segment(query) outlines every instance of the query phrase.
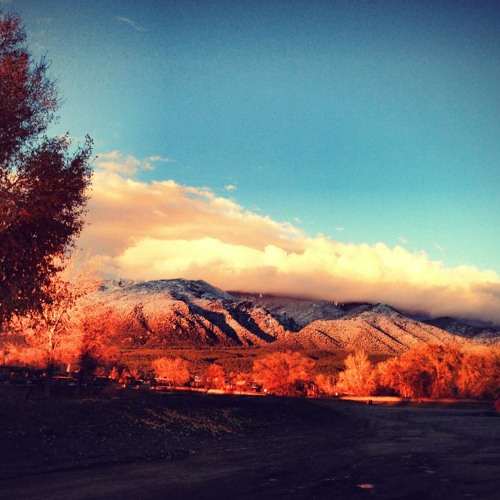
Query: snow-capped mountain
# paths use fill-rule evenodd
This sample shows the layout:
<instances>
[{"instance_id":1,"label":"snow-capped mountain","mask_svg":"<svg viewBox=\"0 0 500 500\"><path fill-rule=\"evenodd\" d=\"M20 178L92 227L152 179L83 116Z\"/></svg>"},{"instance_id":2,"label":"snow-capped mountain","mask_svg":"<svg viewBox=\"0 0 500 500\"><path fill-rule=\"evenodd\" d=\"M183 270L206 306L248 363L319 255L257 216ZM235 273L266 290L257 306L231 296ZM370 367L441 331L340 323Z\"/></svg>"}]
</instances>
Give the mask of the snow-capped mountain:
<instances>
[{"instance_id":1,"label":"snow-capped mountain","mask_svg":"<svg viewBox=\"0 0 500 500\"><path fill-rule=\"evenodd\" d=\"M384 354L399 354L420 343L443 342L459 344L469 343L473 337L482 343L500 342L500 331L490 327L488 331L468 329L455 319L419 321L384 304L337 304L332 302L231 292L225 292L203 281L177 279L144 282L106 282L95 298L94 317L101 327L125 347L237 347L269 345L278 348L307 348L334 351L340 349L364 349L369 352Z\"/></svg>"},{"instance_id":2,"label":"snow-capped mountain","mask_svg":"<svg viewBox=\"0 0 500 500\"><path fill-rule=\"evenodd\" d=\"M239 301L227 293L203 281L192 281L177 279L135 283L131 282L118 282L106 283L96 297L95 314L107 324L111 334L116 336L129 346L199 347L216 345L225 346L247 346L267 344L286 334L286 329L278 319L262 307L253 305L247 301Z\"/></svg>"},{"instance_id":3,"label":"snow-capped mountain","mask_svg":"<svg viewBox=\"0 0 500 500\"><path fill-rule=\"evenodd\" d=\"M345 349L349 350L362 349L368 352L387 354L400 354L420 343L445 343L462 344L467 342L463 337L458 337L438 328L410 319L389 306L379 304L371 307L356 308L348 312L342 318L333 320L317 320L311 323L298 332L294 337L288 339L288 343L311 348L327 350L336 349Z\"/></svg>"}]
</instances>

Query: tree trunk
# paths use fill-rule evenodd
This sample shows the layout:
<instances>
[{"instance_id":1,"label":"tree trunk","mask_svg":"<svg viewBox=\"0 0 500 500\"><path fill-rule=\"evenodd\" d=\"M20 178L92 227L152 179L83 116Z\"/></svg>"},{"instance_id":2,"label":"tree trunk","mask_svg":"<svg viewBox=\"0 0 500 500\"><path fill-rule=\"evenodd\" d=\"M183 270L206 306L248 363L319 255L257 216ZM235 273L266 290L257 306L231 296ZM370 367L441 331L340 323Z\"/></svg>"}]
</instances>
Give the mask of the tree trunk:
<instances>
[{"instance_id":1,"label":"tree trunk","mask_svg":"<svg viewBox=\"0 0 500 500\"><path fill-rule=\"evenodd\" d=\"M45 398L50 399L52 395L52 388L54 369L54 363L53 361L49 361L47 365L45 381L44 388Z\"/></svg>"}]
</instances>

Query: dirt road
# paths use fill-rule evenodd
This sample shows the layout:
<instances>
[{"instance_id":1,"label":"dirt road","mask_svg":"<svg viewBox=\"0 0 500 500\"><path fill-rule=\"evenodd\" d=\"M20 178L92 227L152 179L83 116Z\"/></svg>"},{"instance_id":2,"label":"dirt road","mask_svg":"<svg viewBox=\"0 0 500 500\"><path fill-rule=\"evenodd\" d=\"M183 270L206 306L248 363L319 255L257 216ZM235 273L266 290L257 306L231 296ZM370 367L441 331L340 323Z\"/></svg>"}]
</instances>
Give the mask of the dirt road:
<instances>
[{"instance_id":1,"label":"dirt road","mask_svg":"<svg viewBox=\"0 0 500 500\"><path fill-rule=\"evenodd\" d=\"M461 408L445 407L379 406L332 400L279 400L275 398L232 398L206 399L191 396L169 403L166 411L182 404L178 414L190 414L192 419L204 421L218 415L214 421L228 432L214 432L211 426L183 434L183 427L158 427L158 421L152 421L153 432L141 434L150 451L157 443L161 453L145 454L137 443L138 454L114 455L109 443L98 456L90 456L90 448L62 449L61 441L56 443L65 459L47 458L44 463L21 453L14 457L19 463L5 467L0 482L0 497L8 499L194 499L341 499L376 498L407 499L500 499L500 418L486 405L473 405ZM129 403L127 415L144 410L144 405L131 408ZM66 434L61 431L60 439L70 448ZM80 453L80 459L69 460L70 453ZM4 465L9 458L2 454Z\"/></svg>"}]
</instances>

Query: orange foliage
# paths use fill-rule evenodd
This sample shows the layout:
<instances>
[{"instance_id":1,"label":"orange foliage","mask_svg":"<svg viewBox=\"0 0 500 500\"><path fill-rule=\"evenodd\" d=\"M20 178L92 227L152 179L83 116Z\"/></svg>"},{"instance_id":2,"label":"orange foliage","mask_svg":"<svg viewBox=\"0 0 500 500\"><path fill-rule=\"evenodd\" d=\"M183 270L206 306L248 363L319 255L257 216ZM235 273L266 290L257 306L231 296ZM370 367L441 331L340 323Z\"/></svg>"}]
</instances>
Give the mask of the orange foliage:
<instances>
[{"instance_id":1,"label":"orange foliage","mask_svg":"<svg viewBox=\"0 0 500 500\"><path fill-rule=\"evenodd\" d=\"M314 379L314 383L316 388L317 395L322 396L334 396L338 391L335 378L330 375L326 375L321 373L316 375Z\"/></svg>"},{"instance_id":2,"label":"orange foliage","mask_svg":"<svg viewBox=\"0 0 500 500\"><path fill-rule=\"evenodd\" d=\"M404 397L424 397L439 398L472 397L480 398L485 397L492 397L499 387L500 367L498 357L490 353L464 353L456 346L444 344L434 345L430 344L414 348L397 358L391 359L378 365L379 382L383 386L389 387Z\"/></svg>"},{"instance_id":3,"label":"orange foliage","mask_svg":"<svg viewBox=\"0 0 500 500\"><path fill-rule=\"evenodd\" d=\"M500 390L500 356L496 353L482 353L469 352L464 355L461 365L458 371L458 377L456 382L459 395L463 397L497 397Z\"/></svg>"},{"instance_id":4,"label":"orange foliage","mask_svg":"<svg viewBox=\"0 0 500 500\"><path fill-rule=\"evenodd\" d=\"M255 382L259 383L271 394L287 396L294 395L305 392L307 385L311 382L314 377L313 375L314 361L296 352L287 351L273 353L262 357L255 360L253 367L253 375Z\"/></svg>"},{"instance_id":5,"label":"orange foliage","mask_svg":"<svg viewBox=\"0 0 500 500\"><path fill-rule=\"evenodd\" d=\"M174 358L166 357L162 357L152 361L152 368L155 372L156 378L171 386L183 385L190 381L189 365L187 361L179 357Z\"/></svg>"},{"instance_id":6,"label":"orange foliage","mask_svg":"<svg viewBox=\"0 0 500 500\"><path fill-rule=\"evenodd\" d=\"M354 395L371 395L375 390L374 372L372 364L364 351L356 351L355 353L348 356L345 361L345 370L340 373L337 387L339 392L343 392Z\"/></svg>"},{"instance_id":7,"label":"orange foliage","mask_svg":"<svg viewBox=\"0 0 500 500\"><path fill-rule=\"evenodd\" d=\"M88 314L89 304L88 297L101 285L87 259L77 253L71 256L57 256L53 259L57 266L61 268L60 272L52 276L50 281L44 287L44 294L51 299L43 304L37 313L33 313L28 316L16 316L11 322L11 328L22 341L9 343L9 362L16 361L23 364L31 364L44 365L51 371L55 363L72 363L77 361L79 357L97 351L96 339L91 340L85 329Z\"/></svg>"},{"instance_id":8,"label":"orange foliage","mask_svg":"<svg viewBox=\"0 0 500 500\"><path fill-rule=\"evenodd\" d=\"M205 372L203 378L203 384L206 389L223 389L225 386L225 378L226 378L224 370L221 365L215 363L211 363L208 367Z\"/></svg>"}]
</instances>

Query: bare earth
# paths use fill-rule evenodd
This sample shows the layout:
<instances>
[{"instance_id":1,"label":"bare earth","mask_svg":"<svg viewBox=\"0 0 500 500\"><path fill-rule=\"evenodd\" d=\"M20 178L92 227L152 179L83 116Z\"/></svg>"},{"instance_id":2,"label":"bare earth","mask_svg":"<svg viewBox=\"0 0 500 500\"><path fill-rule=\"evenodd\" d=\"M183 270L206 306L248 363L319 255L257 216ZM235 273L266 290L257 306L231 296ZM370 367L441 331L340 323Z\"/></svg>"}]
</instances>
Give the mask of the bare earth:
<instances>
[{"instance_id":1,"label":"bare earth","mask_svg":"<svg viewBox=\"0 0 500 500\"><path fill-rule=\"evenodd\" d=\"M210 396L199 394L164 394L130 391L114 398L36 400L32 401L0 400L0 498L11 499L267 499L341 499L376 498L407 499L500 499L500 417L489 404L423 405L370 405L348 401L291 399L266 397Z\"/></svg>"}]
</instances>

